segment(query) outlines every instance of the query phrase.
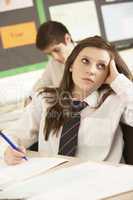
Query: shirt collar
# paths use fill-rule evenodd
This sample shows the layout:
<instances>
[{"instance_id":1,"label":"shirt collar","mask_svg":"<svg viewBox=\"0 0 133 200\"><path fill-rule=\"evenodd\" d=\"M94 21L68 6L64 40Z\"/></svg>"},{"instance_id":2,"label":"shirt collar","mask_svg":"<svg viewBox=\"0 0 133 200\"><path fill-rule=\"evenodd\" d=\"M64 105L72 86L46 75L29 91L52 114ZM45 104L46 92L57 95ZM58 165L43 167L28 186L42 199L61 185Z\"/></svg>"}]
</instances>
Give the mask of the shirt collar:
<instances>
[{"instance_id":1,"label":"shirt collar","mask_svg":"<svg viewBox=\"0 0 133 200\"><path fill-rule=\"evenodd\" d=\"M87 103L89 103L87 104L91 107L96 107L98 103L99 95L98 91L95 91L83 100Z\"/></svg>"}]
</instances>

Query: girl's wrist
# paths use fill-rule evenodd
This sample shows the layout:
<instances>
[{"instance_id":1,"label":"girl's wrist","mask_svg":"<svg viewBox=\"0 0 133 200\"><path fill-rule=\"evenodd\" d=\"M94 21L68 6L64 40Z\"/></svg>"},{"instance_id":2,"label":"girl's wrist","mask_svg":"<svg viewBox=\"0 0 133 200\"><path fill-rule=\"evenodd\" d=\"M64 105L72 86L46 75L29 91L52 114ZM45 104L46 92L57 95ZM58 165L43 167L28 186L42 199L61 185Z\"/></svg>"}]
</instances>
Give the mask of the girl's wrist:
<instances>
[{"instance_id":1,"label":"girl's wrist","mask_svg":"<svg viewBox=\"0 0 133 200\"><path fill-rule=\"evenodd\" d=\"M110 80L109 83L109 84L113 84L111 83L116 80L116 79L119 75L119 73L114 75L113 75Z\"/></svg>"}]
</instances>

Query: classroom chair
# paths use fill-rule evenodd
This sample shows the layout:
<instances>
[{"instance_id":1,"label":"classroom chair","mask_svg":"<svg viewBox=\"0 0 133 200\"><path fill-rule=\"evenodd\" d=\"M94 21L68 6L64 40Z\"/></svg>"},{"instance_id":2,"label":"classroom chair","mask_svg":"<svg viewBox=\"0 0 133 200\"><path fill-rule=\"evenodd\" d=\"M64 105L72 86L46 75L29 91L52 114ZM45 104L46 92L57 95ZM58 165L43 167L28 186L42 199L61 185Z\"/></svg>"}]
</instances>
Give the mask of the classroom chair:
<instances>
[{"instance_id":1,"label":"classroom chair","mask_svg":"<svg viewBox=\"0 0 133 200\"><path fill-rule=\"evenodd\" d=\"M121 122L121 127L123 132L124 146L123 156L126 164L128 164L133 165L133 127L129 126L125 124L122 124Z\"/></svg>"}]
</instances>

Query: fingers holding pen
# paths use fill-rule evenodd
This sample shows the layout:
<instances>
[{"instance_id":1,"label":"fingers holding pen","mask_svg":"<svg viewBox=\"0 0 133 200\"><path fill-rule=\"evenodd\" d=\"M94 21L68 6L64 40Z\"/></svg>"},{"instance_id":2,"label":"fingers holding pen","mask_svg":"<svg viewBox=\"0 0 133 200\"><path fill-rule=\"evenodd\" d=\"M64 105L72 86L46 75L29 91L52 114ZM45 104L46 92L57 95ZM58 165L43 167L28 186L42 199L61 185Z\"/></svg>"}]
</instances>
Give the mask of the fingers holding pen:
<instances>
[{"instance_id":1,"label":"fingers holding pen","mask_svg":"<svg viewBox=\"0 0 133 200\"><path fill-rule=\"evenodd\" d=\"M25 159L22 159L26 156L26 152L24 148L22 147L21 146L20 151L14 150L13 148L9 147L8 147L5 152L4 157L5 162L9 165L12 165L19 164L25 161Z\"/></svg>"}]
</instances>

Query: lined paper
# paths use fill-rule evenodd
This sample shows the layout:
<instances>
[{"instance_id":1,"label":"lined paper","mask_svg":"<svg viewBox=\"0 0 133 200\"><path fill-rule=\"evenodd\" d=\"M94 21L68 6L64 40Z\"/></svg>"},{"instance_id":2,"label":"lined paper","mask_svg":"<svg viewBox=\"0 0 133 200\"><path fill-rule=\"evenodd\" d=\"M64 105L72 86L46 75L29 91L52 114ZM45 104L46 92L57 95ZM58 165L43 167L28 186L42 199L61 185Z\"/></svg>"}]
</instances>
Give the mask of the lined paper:
<instances>
[{"instance_id":1,"label":"lined paper","mask_svg":"<svg viewBox=\"0 0 133 200\"><path fill-rule=\"evenodd\" d=\"M58 158L49 158L47 157L43 158L37 157L35 158L29 158L29 160L17 165L9 166L3 163L0 166L0 189L5 188L11 184L15 184L16 182L20 182L24 180L28 179L41 173L46 171L51 168L56 166L67 161L66 159Z\"/></svg>"},{"instance_id":2,"label":"lined paper","mask_svg":"<svg viewBox=\"0 0 133 200\"><path fill-rule=\"evenodd\" d=\"M4 191L0 193L0 199L5 198L13 199L18 198L25 198L29 200L69 200L77 199L76 200L88 199L95 200L105 198L125 192L133 190L133 167L124 165L114 166L110 165L87 162L79 165L67 168L61 169L51 173L38 176L20 183L15 186L12 186Z\"/></svg>"}]
</instances>

